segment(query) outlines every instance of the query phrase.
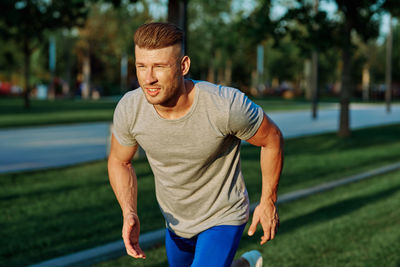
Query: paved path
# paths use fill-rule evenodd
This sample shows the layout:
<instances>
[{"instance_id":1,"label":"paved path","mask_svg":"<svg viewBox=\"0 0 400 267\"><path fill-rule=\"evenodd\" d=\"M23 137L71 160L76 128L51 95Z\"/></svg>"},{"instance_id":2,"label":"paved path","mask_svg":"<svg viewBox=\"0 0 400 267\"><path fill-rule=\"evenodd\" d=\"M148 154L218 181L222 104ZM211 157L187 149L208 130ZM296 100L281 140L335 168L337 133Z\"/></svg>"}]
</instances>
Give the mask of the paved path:
<instances>
[{"instance_id":1,"label":"paved path","mask_svg":"<svg viewBox=\"0 0 400 267\"><path fill-rule=\"evenodd\" d=\"M325 109L318 112L318 118L315 120L311 119L310 111L287 112L267 113L278 125L286 138L298 137L299 136L310 135L328 132L334 132L338 130L339 124L339 105L336 105L331 108ZM356 129L387 124L400 123L400 105L393 105L391 113L387 113L384 105L352 104L350 114L350 126L352 129Z\"/></svg>"},{"instance_id":2,"label":"paved path","mask_svg":"<svg viewBox=\"0 0 400 267\"><path fill-rule=\"evenodd\" d=\"M26 170L30 170L69 165L93 160L106 159L109 130L109 123L89 123L84 124L25 128L0 130L0 173L14 172ZM286 138L336 131L338 127L339 110L337 106L319 111L318 120L311 120L310 111L272 112L268 115L278 124ZM353 129L383 124L400 123L400 105L393 105L391 114L387 114L383 105L351 104L351 128Z\"/></svg>"},{"instance_id":3,"label":"paved path","mask_svg":"<svg viewBox=\"0 0 400 267\"><path fill-rule=\"evenodd\" d=\"M90 123L83 124L56 126L9 129L0 131L0 173L12 172L26 170L30 170L69 165L89 161L106 158L107 154L107 144L109 132L109 123Z\"/></svg>"}]
</instances>

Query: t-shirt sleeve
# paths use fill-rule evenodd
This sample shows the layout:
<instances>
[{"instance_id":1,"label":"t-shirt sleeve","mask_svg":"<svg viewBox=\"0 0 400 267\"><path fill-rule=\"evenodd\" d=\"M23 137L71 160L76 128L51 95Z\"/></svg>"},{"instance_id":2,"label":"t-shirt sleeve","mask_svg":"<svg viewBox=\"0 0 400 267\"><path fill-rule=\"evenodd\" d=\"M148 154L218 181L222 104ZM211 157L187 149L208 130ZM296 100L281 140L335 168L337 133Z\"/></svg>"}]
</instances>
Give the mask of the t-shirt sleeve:
<instances>
[{"instance_id":1,"label":"t-shirt sleeve","mask_svg":"<svg viewBox=\"0 0 400 267\"><path fill-rule=\"evenodd\" d=\"M243 140L247 140L254 136L263 121L264 113L261 107L256 104L249 99L244 93L236 89L232 91L231 105L230 105L228 125L228 131L233 135Z\"/></svg>"},{"instance_id":2,"label":"t-shirt sleeve","mask_svg":"<svg viewBox=\"0 0 400 267\"><path fill-rule=\"evenodd\" d=\"M131 131L132 121L132 115L129 111L129 107L128 100L127 96L124 96L118 103L116 108L114 112L113 121L112 132L117 140L121 145L128 146L135 146L137 143Z\"/></svg>"}]
</instances>

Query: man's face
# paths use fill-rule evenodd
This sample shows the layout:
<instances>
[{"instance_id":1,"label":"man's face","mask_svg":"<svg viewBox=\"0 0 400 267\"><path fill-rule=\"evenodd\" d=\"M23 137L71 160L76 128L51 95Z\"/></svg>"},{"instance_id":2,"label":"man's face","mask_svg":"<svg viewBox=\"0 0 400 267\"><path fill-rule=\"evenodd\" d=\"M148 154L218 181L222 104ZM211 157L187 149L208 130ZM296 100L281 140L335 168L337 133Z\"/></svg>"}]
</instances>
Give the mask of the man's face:
<instances>
[{"instance_id":1,"label":"man's face","mask_svg":"<svg viewBox=\"0 0 400 267\"><path fill-rule=\"evenodd\" d=\"M180 47L176 45L158 49L146 49L135 46L136 70L139 83L149 103L155 105L169 106L174 104L180 95L183 78L181 67Z\"/></svg>"}]
</instances>

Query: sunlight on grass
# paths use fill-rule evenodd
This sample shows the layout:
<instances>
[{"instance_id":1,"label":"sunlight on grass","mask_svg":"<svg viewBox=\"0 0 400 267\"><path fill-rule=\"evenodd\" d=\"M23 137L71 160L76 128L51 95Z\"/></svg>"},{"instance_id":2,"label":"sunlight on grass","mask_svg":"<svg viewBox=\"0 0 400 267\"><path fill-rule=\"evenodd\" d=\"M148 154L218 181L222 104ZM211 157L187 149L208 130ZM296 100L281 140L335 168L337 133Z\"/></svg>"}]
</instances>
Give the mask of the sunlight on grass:
<instances>
[{"instance_id":1,"label":"sunlight on grass","mask_svg":"<svg viewBox=\"0 0 400 267\"><path fill-rule=\"evenodd\" d=\"M319 194L314 195L298 201L281 205L279 207L281 222L278 234L274 240L261 247L259 243L259 238L262 234L260 229L253 238L244 235L239 247L236 258L248 250L256 249L262 252L265 266L396 266L400 260L400 256L397 252L397 246L400 235L397 224L392 222L400 221L400 211L397 206L400 201L400 171L395 172L352 184ZM128 256L95 265L99 267L114 266L168 266L164 247L147 251L147 257L145 261L136 260Z\"/></svg>"},{"instance_id":2,"label":"sunlight on grass","mask_svg":"<svg viewBox=\"0 0 400 267\"><path fill-rule=\"evenodd\" d=\"M0 175L0 208L2 212L0 219L0 234L2 238L0 242L0 265L27 265L120 239L122 217L120 209L108 181L105 160L64 168L40 171ZM400 124L354 131L351 139L342 139L330 134L287 140L285 144L285 164L279 190L281 194L362 172L398 161L400 157ZM139 190L138 203L142 232L146 232L164 227L164 222L155 198L152 172L146 160L134 161L138 177ZM242 146L242 167L251 202L259 201L261 183L259 168L259 147ZM299 206L291 212L299 216L308 210ZM318 200L318 202L330 201L330 198Z\"/></svg>"}]
</instances>

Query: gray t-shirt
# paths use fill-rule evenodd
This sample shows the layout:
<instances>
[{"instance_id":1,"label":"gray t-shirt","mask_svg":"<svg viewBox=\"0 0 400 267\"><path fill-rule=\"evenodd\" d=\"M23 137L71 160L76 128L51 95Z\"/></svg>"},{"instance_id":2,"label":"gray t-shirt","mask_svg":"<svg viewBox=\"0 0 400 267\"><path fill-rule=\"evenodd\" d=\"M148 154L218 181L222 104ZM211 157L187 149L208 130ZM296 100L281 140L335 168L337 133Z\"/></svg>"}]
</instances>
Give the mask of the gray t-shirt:
<instances>
[{"instance_id":1,"label":"gray t-shirt","mask_svg":"<svg viewBox=\"0 0 400 267\"><path fill-rule=\"evenodd\" d=\"M113 133L121 145L132 146L139 144L145 151L155 178L156 196L165 219L167 227L182 237L189 238L211 227L218 225L240 225L248 221L249 213L249 201L240 166L240 145L241 139L246 140L252 137L258 129L263 119L263 110L247 98L243 93L236 89L217 85L202 81L193 81L195 85L195 95L193 104L189 112L181 118L172 120L162 118L156 111L152 105L148 103L141 88L127 93L120 101L117 106L114 115Z\"/></svg>"}]
</instances>

